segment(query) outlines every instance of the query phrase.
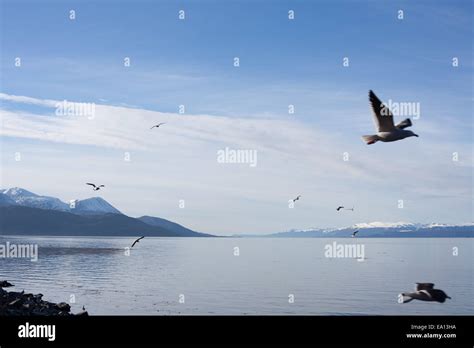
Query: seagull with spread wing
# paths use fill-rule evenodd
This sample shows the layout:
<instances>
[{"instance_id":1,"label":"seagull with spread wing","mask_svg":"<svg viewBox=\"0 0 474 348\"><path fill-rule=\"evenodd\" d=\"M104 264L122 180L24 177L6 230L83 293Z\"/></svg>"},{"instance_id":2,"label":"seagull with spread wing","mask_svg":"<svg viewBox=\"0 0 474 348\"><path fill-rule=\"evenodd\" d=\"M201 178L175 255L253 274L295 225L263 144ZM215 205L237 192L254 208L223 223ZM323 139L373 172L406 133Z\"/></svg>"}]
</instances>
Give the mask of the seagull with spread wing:
<instances>
[{"instance_id":1,"label":"seagull with spread wing","mask_svg":"<svg viewBox=\"0 0 474 348\"><path fill-rule=\"evenodd\" d=\"M156 125L155 125L150 128L151 129L156 128L154 127L158 128L162 125L167 124L165 123L160 123Z\"/></svg>"},{"instance_id":2,"label":"seagull with spread wing","mask_svg":"<svg viewBox=\"0 0 474 348\"><path fill-rule=\"evenodd\" d=\"M402 293L401 295L403 298L403 303L409 302L415 299L423 301L434 301L444 303L448 299L452 299L444 291L439 289L435 289L433 283L416 283L415 292L409 293Z\"/></svg>"},{"instance_id":3,"label":"seagull with spread wing","mask_svg":"<svg viewBox=\"0 0 474 348\"><path fill-rule=\"evenodd\" d=\"M146 238L143 236L134 241L131 247L132 248L133 248L135 244L139 242L141 239Z\"/></svg>"},{"instance_id":4,"label":"seagull with spread wing","mask_svg":"<svg viewBox=\"0 0 474 348\"><path fill-rule=\"evenodd\" d=\"M93 190L96 191L100 190L101 187L105 187L105 185L100 185L98 186L92 183L85 183L88 185L93 186Z\"/></svg>"},{"instance_id":5,"label":"seagull with spread wing","mask_svg":"<svg viewBox=\"0 0 474 348\"><path fill-rule=\"evenodd\" d=\"M398 124L394 126L393 116L389 109L381 102L371 89L369 92L369 98L372 109L377 132L375 135L366 135L362 136L363 139L368 145L373 144L378 141L387 142L391 142L414 136L418 137L418 135L409 130L405 130L405 128L412 126L411 120L407 118Z\"/></svg>"}]
</instances>

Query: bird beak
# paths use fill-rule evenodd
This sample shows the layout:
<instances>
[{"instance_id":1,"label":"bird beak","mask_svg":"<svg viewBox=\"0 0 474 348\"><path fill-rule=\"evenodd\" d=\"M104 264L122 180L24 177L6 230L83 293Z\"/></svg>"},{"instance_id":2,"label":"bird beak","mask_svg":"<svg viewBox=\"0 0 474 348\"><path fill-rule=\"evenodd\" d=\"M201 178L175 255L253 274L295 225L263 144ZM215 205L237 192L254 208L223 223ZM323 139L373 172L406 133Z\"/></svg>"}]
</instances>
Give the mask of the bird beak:
<instances>
[{"instance_id":1,"label":"bird beak","mask_svg":"<svg viewBox=\"0 0 474 348\"><path fill-rule=\"evenodd\" d=\"M419 137L417 134L414 134L414 136Z\"/></svg>"}]
</instances>

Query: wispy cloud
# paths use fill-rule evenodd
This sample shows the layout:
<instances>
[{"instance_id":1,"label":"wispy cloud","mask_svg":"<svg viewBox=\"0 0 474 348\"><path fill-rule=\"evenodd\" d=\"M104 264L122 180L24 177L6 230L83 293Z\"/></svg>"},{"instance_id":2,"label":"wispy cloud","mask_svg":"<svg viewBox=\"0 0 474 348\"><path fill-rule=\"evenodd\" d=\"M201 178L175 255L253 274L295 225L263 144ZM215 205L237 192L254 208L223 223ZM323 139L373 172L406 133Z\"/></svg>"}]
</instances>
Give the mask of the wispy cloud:
<instances>
[{"instance_id":1,"label":"wispy cloud","mask_svg":"<svg viewBox=\"0 0 474 348\"><path fill-rule=\"evenodd\" d=\"M58 102L59 101L44 99L40 99L23 96L11 95L3 93L0 93L0 99L4 101L19 103L49 107L55 107Z\"/></svg>"}]
</instances>

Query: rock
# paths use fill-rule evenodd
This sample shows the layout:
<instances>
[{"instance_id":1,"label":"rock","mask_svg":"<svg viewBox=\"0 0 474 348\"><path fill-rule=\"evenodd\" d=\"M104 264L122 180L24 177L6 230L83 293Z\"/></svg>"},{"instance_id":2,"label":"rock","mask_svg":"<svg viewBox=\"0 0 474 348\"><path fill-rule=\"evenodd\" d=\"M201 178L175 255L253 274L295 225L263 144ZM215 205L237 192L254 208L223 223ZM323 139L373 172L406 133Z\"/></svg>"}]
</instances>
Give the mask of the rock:
<instances>
[{"instance_id":1,"label":"rock","mask_svg":"<svg viewBox=\"0 0 474 348\"><path fill-rule=\"evenodd\" d=\"M14 300L7 305L13 307L15 307L13 306L20 305L22 301L22 299L21 298L18 298Z\"/></svg>"},{"instance_id":2,"label":"rock","mask_svg":"<svg viewBox=\"0 0 474 348\"><path fill-rule=\"evenodd\" d=\"M0 288L4 288L9 287L15 286L7 281L0 281Z\"/></svg>"},{"instance_id":3,"label":"rock","mask_svg":"<svg viewBox=\"0 0 474 348\"><path fill-rule=\"evenodd\" d=\"M33 294L21 292L9 292L2 289L2 287L8 287L13 285L5 281L0 281L0 316L72 316L70 304L64 302L58 303L58 304L42 300L43 294ZM83 316L87 316L88 314L85 310L77 314Z\"/></svg>"},{"instance_id":4,"label":"rock","mask_svg":"<svg viewBox=\"0 0 474 348\"><path fill-rule=\"evenodd\" d=\"M70 310L70 305L64 302L62 302L56 305L58 309L59 308L62 312L63 311L69 312Z\"/></svg>"}]
</instances>

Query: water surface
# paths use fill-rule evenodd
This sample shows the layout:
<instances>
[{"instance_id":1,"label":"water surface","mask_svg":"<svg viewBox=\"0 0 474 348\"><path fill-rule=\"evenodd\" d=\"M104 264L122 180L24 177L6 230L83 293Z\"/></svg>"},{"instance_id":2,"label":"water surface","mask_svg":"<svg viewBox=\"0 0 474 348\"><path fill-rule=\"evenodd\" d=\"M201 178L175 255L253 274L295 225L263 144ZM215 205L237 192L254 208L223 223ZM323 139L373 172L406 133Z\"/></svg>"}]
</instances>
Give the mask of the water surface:
<instances>
[{"instance_id":1,"label":"water surface","mask_svg":"<svg viewBox=\"0 0 474 348\"><path fill-rule=\"evenodd\" d=\"M81 311L83 304L90 314L119 315L219 314L292 314L315 315L447 315L474 314L473 293L473 251L474 239L397 239L241 238L146 238L136 245L127 257L125 248L133 242L133 238L70 237L0 237L0 243L37 243L39 248L38 262L18 258L0 259L0 280L7 280L17 285L11 290L43 293L45 301L68 302L74 294L73 312ZM413 290L415 282L432 282L453 298L444 304L415 301L404 304L396 303L399 292ZM356 243L364 245L365 257L363 262L348 258L325 258L325 245L334 243ZM289 294L294 295L294 303L289 303ZM234 255L235 247L239 247L239 256ZM453 255L454 247L458 248L458 256Z\"/></svg>"}]
</instances>

